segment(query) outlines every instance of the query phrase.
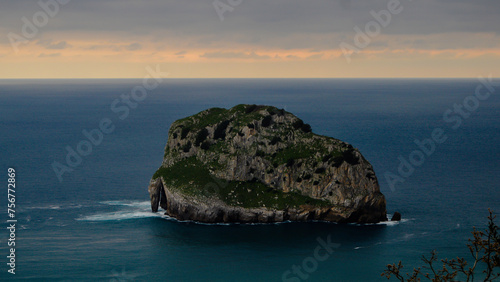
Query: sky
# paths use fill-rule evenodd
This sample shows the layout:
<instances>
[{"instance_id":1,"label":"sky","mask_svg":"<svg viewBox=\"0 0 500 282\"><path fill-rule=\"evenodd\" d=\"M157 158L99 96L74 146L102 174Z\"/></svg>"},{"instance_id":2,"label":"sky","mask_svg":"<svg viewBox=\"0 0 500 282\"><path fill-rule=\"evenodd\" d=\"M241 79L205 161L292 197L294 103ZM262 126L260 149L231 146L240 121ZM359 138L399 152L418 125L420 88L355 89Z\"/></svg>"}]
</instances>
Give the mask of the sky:
<instances>
[{"instance_id":1,"label":"sky","mask_svg":"<svg viewBox=\"0 0 500 282\"><path fill-rule=\"evenodd\" d=\"M172 78L342 78L456 77L499 76L500 50L500 1L496 0L276 0L81 0L3 0L0 4L0 78L140 78L147 75L146 67L159 65Z\"/></svg>"}]
</instances>

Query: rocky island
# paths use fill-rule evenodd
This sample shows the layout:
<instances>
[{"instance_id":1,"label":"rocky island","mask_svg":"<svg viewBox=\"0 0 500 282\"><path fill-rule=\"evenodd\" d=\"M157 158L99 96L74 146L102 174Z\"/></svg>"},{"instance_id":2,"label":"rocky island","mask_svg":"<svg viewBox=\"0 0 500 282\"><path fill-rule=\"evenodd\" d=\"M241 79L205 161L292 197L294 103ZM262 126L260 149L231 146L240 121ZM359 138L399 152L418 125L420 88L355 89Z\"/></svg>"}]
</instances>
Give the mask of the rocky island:
<instances>
[{"instance_id":1,"label":"rocky island","mask_svg":"<svg viewBox=\"0 0 500 282\"><path fill-rule=\"evenodd\" d=\"M152 211L157 213L159 206L165 210L165 214L180 220L190 220L207 223L259 223L318 220L336 222L374 223L387 220L385 196L380 192L377 178L371 165L352 145L333 138L314 134L310 126L294 115L282 109L270 106L238 105L230 109L212 108L174 122L170 128L162 164L151 179L148 189L150 194Z\"/></svg>"}]
</instances>

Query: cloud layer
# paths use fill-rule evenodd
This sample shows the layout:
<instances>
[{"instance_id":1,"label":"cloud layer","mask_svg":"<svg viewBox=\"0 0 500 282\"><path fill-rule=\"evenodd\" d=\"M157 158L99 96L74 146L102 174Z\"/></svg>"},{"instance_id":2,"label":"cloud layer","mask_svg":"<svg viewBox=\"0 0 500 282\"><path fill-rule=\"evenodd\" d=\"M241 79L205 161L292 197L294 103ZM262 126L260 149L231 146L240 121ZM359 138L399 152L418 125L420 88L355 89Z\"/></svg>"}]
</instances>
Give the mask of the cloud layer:
<instances>
[{"instance_id":1,"label":"cloud layer","mask_svg":"<svg viewBox=\"0 0 500 282\"><path fill-rule=\"evenodd\" d=\"M368 24L375 21L374 14L379 14L398 3L399 13L390 15L387 26L382 26L376 36L369 37L369 43L351 56L352 63L369 66L380 59L390 60L439 62L443 60L460 60L465 68L474 68L471 73L490 69L489 61L498 62L500 50L500 1L486 0L469 1L461 0L380 0L361 1L347 0L324 0L310 1L288 0L193 1L153 0L136 1L128 0L73 0L64 5L54 6L55 0L40 0L53 11L58 10L30 39L22 34L27 21L32 23L44 19L35 16L44 10L37 1L18 0L2 3L0 14L0 60L5 64L12 64L17 61L36 64L41 58L62 64L94 61L99 64L118 62L131 63L130 67L152 62L179 64L214 64L222 69L226 63L254 64L271 63L288 68L296 61L318 66L317 76L335 76L336 71L322 74L329 68L318 65L318 61L329 61L331 69L346 64L342 42L355 46L358 28L364 32ZM13 52L9 35L13 33L26 38L26 42L20 43L18 53ZM20 76L3 70L0 74L6 77ZM420 75L402 69L408 77ZM235 72L225 72L220 70L220 77ZM380 73L380 69L372 72L374 77Z\"/></svg>"}]
</instances>

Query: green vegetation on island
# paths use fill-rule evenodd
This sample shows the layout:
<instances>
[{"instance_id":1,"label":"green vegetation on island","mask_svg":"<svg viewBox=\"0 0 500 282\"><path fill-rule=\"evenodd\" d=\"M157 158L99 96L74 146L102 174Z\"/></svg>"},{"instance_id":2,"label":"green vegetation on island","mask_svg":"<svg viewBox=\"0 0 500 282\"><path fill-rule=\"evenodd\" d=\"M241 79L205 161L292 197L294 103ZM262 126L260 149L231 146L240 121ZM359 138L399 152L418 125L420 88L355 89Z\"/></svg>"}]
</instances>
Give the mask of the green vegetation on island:
<instances>
[{"instance_id":1,"label":"green vegetation on island","mask_svg":"<svg viewBox=\"0 0 500 282\"><path fill-rule=\"evenodd\" d=\"M377 222L386 219L385 198L380 192L373 168L353 146L334 138L313 133L310 125L285 110L270 106L252 105L238 105L230 109L212 108L174 122L171 126L162 164L151 180L150 191L153 211L157 210L158 203L171 215L183 218L208 221L236 221L240 218L246 221L281 221L289 219L359 222ZM267 211L269 216L262 216L263 209ZM243 211L239 208L255 210Z\"/></svg>"}]
</instances>

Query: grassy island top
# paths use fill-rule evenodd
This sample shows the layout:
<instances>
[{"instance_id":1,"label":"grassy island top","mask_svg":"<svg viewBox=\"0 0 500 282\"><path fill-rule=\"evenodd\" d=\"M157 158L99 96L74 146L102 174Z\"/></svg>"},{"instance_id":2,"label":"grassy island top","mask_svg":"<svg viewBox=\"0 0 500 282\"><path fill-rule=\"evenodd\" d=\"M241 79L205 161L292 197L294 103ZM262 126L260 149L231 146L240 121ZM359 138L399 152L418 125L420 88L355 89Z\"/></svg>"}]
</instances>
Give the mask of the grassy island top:
<instances>
[{"instance_id":1,"label":"grassy island top","mask_svg":"<svg viewBox=\"0 0 500 282\"><path fill-rule=\"evenodd\" d=\"M215 197L230 205L245 207L266 207L280 209L304 205L325 206L331 205L327 200L310 197L311 191L329 183L331 179L332 168L339 167L344 161L354 166L359 160L354 153L355 149L350 145L334 138L315 134L311 131L311 126L287 111L270 106L248 105L241 104L230 109L212 108L174 122L169 129L169 140L165 149L164 162L152 178L162 177L166 184L187 195L201 197ZM284 182L291 182L288 189L282 188ZM214 183L218 183L216 189L208 187Z\"/></svg>"}]
</instances>

